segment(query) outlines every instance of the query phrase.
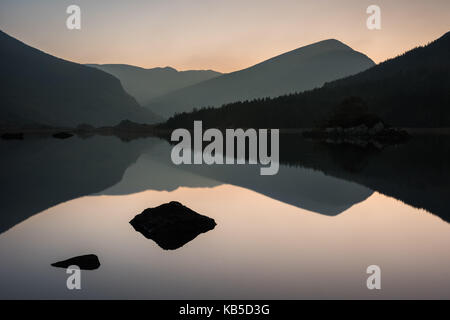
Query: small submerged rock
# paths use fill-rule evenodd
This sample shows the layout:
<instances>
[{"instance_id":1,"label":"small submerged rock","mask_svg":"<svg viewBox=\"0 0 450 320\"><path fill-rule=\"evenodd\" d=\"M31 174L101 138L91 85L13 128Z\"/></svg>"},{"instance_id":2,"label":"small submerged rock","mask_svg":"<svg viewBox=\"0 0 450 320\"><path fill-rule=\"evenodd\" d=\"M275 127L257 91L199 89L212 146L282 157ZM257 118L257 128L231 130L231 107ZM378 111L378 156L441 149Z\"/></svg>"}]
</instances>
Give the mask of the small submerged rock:
<instances>
[{"instance_id":1,"label":"small submerged rock","mask_svg":"<svg viewBox=\"0 0 450 320\"><path fill-rule=\"evenodd\" d=\"M93 254L87 254L89 255L84 255L75 257L62 261L51 264L52 266L62 268L67 268L70 266L74 265L78 266L81 270L94 270L99 268L100 266L100 262L97 256Z\"/></svg>"},{"instance_id":2,"label":"small submerged rock","mask_svg":"<svg viewBox=\"0 0 450 320\"><path fill-rule=\"evenodd\" d=\"M163 250L173 250L178 249L198 236L199 234L207 232L215 228L216 222L211 218L197 213L178 202L173 201L154 208L148 208L133 218L130 222L134 229L139 232L147 238L154 240Z\"/></svg>"},{"instance_id":3,"label":"small submerged rock","mask_svg":"<svg viewBox=\"0 0 450 320\"><path fill-rule=\"evenodd\" d=\"M74 135L68 132L59 132L52 135L55 138L61 139L65 139L69 138L73 136Z\"/></svg>"}]
</instances>

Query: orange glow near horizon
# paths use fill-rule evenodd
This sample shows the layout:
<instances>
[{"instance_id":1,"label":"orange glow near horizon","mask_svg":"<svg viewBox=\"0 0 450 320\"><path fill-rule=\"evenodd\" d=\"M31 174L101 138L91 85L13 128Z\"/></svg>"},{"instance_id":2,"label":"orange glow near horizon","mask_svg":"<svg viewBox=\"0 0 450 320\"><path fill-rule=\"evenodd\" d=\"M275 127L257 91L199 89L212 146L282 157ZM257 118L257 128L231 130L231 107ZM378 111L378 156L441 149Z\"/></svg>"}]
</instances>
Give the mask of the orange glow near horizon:
<instances>
[{"instance_id":1,"label":"orange glow near horizon","mask_svg":"<svg viewBox=\"0 0 450 320\"><path fill-rule=\"evenodd\" d=\"M242 69L288 51L325 39L334 38L367 55L377 63L396 56L406 51L434 40L450 30L450 2L446 0L425 1L413 0L386 1L382 0L376 1L381 8L382 30L370 31L366 26L366 9L374 1L360 0L328 1L275 0L248 0L244 1L230 0L221 2L204 0L138 1L77 1L82 13L82 30L72 32L65 27L66 7L71 4L67 1L56 2L48 0L30 1L18 0L4 0L0 5L0 29L26 43L48 53L64 59L80 63L117 63L134 65L146 68L170 66L178 70L211 69L222 72L230 72Z\"/></svg>"}]
</instances>

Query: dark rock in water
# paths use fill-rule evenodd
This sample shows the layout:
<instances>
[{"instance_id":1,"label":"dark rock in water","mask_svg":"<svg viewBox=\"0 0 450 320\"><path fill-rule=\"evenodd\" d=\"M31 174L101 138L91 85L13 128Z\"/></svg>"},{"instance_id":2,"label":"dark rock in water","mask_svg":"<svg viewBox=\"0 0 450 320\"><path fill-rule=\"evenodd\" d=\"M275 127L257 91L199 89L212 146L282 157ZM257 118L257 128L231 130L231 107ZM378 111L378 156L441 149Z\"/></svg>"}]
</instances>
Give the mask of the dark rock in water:
<instances>
[{"instance_id":1,"label":"dark rock in water","mask_svg":"<svg viewBox=\"0 0 450 320\"><path fill-rule=\"evenodd\" d=\"M24 138L24 137L23 133L6 133L2 134L1 138L5 140L23 140Z\"/></svg>"},{"instance_id":2,"label":"dark rock in water","mask_svg":"<svg viewBox=\"0 0 450 320\"><path fill-rule=\"evenodd\" d=\"M154 208L150 208L145 210L140 214L134 217L130 222L135 230L143 234L146 238L154 240L162 249L169 250L174 250L181 247L195 238L200 234L214 229L216 225L214 219L201 215L197 213L178 202L173 201Z\"/></svg>"},{"instance_id":3,"label":"dark rock in water","mask_svg":"<svg viewBox=\"0 0 450 320\"><path fill-rule=\"evenodd\" d=\"M52 135L55 138L61 139L65 139L69 138L73 136L73 134L66 132L59 132Z\"/></svg>"},{"instance_id":4,"label":"dark rock in water","mask_svg":"<svg viewBox=\"0 0 450 320\"><path fill-rule=\"evenodd\" d=\"M67 268L70 266L74 265L78 266L81 270L94 270L99 268L100 264L99 260L97 256L93 254L87 254L89 255L84 255L75 257L62 261L51 264L52 266L62 268Z\"/></svg>"}]
</instances>

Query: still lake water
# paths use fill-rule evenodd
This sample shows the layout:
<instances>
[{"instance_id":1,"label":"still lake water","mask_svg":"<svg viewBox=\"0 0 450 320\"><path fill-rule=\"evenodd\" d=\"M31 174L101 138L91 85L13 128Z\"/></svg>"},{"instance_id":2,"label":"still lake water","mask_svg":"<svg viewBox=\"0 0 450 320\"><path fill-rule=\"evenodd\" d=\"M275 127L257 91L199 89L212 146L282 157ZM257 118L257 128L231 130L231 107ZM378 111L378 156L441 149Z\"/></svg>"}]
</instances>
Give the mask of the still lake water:
<instances>
[{"instance_id":1,"label":"still lake water","mask_svg":"<svg viewBox=\"0 0 450 320\"><path fill-rule=\"evenodd\" d=\"M2 188L0 232L0 299L32 298L83 299L87 298L212 299L406 298L450 298L450 232L448 204L449 147L448 138L419 138L405 145L377 151L342 149L337 154L335 149L294 137L284 138L280 147L282 159L279 174L275 176L259 176L259 166L174 166L170 161L170 144L156 138L139 139L126 142L114 137L93 137L84 140L76 137L66 140L36 138L17 142L0 142ZM217 226L176 250L166 251L134 230L129 221L144 209L177 200L199 213L215 219ZM87 253L97 254L102 265L97 271L82 271L82 290L68 291L65 270L51 267L51 263ZM368 290L366 268L373 264L381 266L381 290ZM283 155L283 141L295 141L298 153ZM438 153L404 162L419 150L426 152L428 147Z\"/></svg>"}]
</instances>

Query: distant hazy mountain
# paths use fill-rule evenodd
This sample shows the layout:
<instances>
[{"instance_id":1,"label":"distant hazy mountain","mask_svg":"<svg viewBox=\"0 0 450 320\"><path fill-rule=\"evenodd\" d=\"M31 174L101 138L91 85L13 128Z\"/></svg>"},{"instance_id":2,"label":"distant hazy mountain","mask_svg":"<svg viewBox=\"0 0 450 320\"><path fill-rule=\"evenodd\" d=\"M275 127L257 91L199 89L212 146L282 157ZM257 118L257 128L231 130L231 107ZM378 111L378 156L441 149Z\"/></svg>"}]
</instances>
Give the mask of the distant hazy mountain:
<instances>
[{"instance_id":1,"label":"distant hazy mountain","mask_svg":"<svg viewBox=\"0 0 450 320\"><path fill-rule=\"evenodd\" d=\"M82 65L60 59L33 48L15 39L0 31L0 83L1 89L0 125L4 127L36 123L50 125L75 126L81 123L87 123L93 125L113 125L125 119L129 119L134 121L151 123L158 119L152 112L139 106L137 102L123 90L119 80L107 73Z\"/></svg>"},{"instance_id":2,"label":"distant hazy mountain","mask_svg":"<svg viewBox=\"0 0 450 320\"><path fill-rule=\"evenodd\" d=\"M221 76L168 94L152 100L147 106L158 114L167 117L171 116L178 112L190 111L195 107L213 106L218 107L225 103L240 101L263 97L273 97L289 93L300 92L322 86L324 83L360 72L374 65L373 61L365 55L355 51L346 45L336 40L326 40L285 53L246 69Z\"/></svg>"},{"instance_id":3,"label":"distant hazy mountain","mask_svg":"<svg viewBox=\"0 0 450 320\"><path fill-rule=\"evenodd\" d=\"M309 128L323 123L330 115L334 108L350 97L356 97L367 105L367 110L376 115L392 126L405 127L427 127L431 128L450 127L450 32L426 46L414 49L402 55L384 62L356 75L328 83L321 88L298 94L282 96L277 98L230 104L219 109L200 111L175 117L169 120L167 125L171 127L191 127L194 120L203 120L204 127L245 127L268 128Z\"/></svg>"},{"instance_id":4,"label":"distant hazy mountain","mask_svg":"<svg viewBox=\"0 0 450 320\"><path fill-rule=\"evenodd\" d=\"M94 64L88 64L88 66L94 67L111 74L118 78L121 82L125 90L131 95L142 105L148 104L152 99L170 92L176 90L207 80L214 78L222 74L211 70L199 70L179 71L170 67L146 69L129 65L117 64L106 64L102 65Z\"/></svg>"}]
</instances>

